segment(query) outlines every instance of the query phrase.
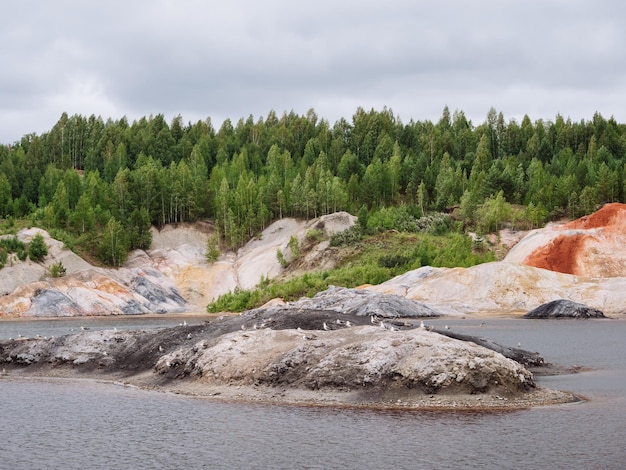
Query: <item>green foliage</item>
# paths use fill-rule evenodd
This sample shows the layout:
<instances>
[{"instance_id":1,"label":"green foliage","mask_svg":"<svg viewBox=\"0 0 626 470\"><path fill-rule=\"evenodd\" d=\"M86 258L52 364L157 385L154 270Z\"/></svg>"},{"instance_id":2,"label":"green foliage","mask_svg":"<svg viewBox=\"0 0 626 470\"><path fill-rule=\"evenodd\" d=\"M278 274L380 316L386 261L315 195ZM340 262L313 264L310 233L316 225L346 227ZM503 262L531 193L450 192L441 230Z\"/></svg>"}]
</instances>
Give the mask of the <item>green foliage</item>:
<instances>
[{"instance_id":1,"label":"green foliage","mask_svg":"<svg viewBox=\"0 0 626 470\"><path fill-rule=\"evenodd\" d=\"M289 265L289 263L285 257L281 249L279 247L276 252L277 259L279 263L283 268L287 268Z\"/></svg>"},{"instance_id":2,"label":"green foliage","mask_svg":"<svg viewBox=\"0 0 626 470\"><path fill-rule=\"evenodd\" d=\"M359 242L363 239L363 230L360 225L354 225L349 228L331 235L330 242L330 246L335 247L346 245L353 245Z\"/></svg>"},{"instance_id":3,"label":"green foliage","mask_svg":"<svg viewBox=\"0 0 626 470\"><path fill-rule=\"evenodd\" d=\"M395 268L408 265L412 260L410 256L399 254L389 254L380 257L378 261L379 266L387 268Z\"/></svg>"},{"instance_id":4,"label":"green foliage","mask_svg":"<svg viewBox=\"0 0 626 470\"><path fill-rule=\"evenodd\" d=\"M308 241L315 242L319 242L323 240L324 238L324 233L321 229L315 228L313 228L306 231L306 238Z\"/></svg>"},{"instance_id":5,"label":"green foliage","mask_svg":"<svg viewBox=\"0 0 626 470\"><path fill-rule=\"evenodd\" d=\"M301 252L300 244L298 238L295 236L291 236L289 242L288 241L288 246L294 259L296 259L300 256Z\"/></svg>"},{"instance_id":6,"label":"green foliage","mask_svg":"<svg viewBox=\"0 0 626 470\"><path fill-rule=\"evenodd\" d=\"M98 247L98 253L101 260L106 264L117 267L122 266L126 259L130 243L128 236L121 223L112 217L108 222L103 232L103 236Z\"/></svg>"},{"instance_id":7,"label":"green foliage","mask_svg":"<svg viewBox=\"0 0 626 470\"><path fill-rule=\"evenodd\" d=\"M32 239L28 247L28 255L31 261L40 262L48 253L48 248L42 235L38 232Z\"/></svg>"},{"instance_id":8,"label":"green foliage","mask_svg":"<svg viewBox=\"0 0 626 470\"><path fill-rule=\"evenodd\" d=\"M55 278L62 277L66 275L66 269L61 261L58 261L58 262L51 265L49 269L49 273L51 277Z\"/></svg>"},{"instance_id":9,"label":"green foliage","mask_svg":"<svg viewBox=\"0 0 626 470\"><path fill-rule=\"evenodd\" d=\"M205 258L209 264L216 262L218 260L221 253L219 247L219 240L218 235L214 233L208 237L205 255Z\"/></svg>"},{"instance_id":10,"label":"green foliage","mask_svg":"<svg viewBox=\"0 0 626 470\"><path fill-rule=\"evenodd\" d=\"M427 234L385 233L369 237L356 252L342 261L340 266L331 270L313 272L280 282L263 279L254 290L238 290L221 296L206 308L210 312L234 311L238 312L260 306L271 299L279 297L288 301L292 301L304 296L310 297L332 285L348 287L355 287L365 284L379 284L410 269L414 269L424 265L452 267L457 266L469 266L480 263L495 260L495 256L491 251L478 248L469 237L458 233L449 233L443 236L438 236Z\"/></svg>"},{"instance_id":11,"label":"green foliage","mask_svg":"<svg viewBox=\"0 0 626 470\"><path fill-rule=\"evenodd\" d=\"M25 250L25 244L17 238L18 237L14 235L10 237L4 237L0 239L0 246L10 253L17 253Z\"/></svg>"},{"instance_id":12,"label":"green foliage","mask_svg":"<svg viewBox=\"0 0 626 470\"><path fill-rule=\"evenodd\" d=\"M626 126L596 113L592 119L575 122L557 115L555 121L507 120L491 108L484 123L472 124L460 110L451 115L446 108L440 121L401 121L388 109L366 111L359 107L349 120L340 119L332 126L312 111L303 116L292 112L239 120L235 126L229 118L216 130L209 119L183 125L179 115L168 124L163 115L144 117L134 121L62 114L58 122L42 135L30 134L0 152L0 216L28 220L33 225L65 231L82 242L74 247L94 256L112 217L126 229L130 249L150 246L149 226L213 218L219 231L221 247L236 249L265 229L270 222L282 217L312 218L342 209L357 214L363 235L379 230L444 233L455 229L449 221L436 221L422 218L431 211L456 208L467 225L479 224L482 230L493 230L509 217L509 223L536 225L564 214L574 217L590 213L606 202L626 200ZM505 202L533 208L526 213L513 211L508 215L497 212L506 207L498 202L500 191Z\"/></svg>"}]
</instances>

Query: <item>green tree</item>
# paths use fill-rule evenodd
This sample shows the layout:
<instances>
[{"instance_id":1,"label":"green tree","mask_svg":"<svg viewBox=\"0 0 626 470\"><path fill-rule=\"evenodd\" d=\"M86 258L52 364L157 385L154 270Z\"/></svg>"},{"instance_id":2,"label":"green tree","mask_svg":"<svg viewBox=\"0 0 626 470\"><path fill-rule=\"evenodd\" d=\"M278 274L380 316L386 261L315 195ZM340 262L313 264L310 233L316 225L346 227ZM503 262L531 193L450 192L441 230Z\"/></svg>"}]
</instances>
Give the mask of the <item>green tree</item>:
<instances>
[{"instance_id":1,"label":"green tree","mask_svg":"<svg viewBox=\"0 0 626 470\"><path fill-rule=\"evenodd\" d=\"M119 267L125 262L130 244L129 238L122 224L113 217L111 217L103 231L101 241L98 248L100 259L105 263L109 265Z\"/></svg>"},{"instance_id":2,"label":"green tree","mask_svg":"<svg viewBox=\"0 0 626 470\"><path fill-rule=\"evenodd\" d=\"M28 255L31 261L38 262L42 261L44 257L48 255L48 248L45 242L44 238L41 233L37 233L32 239L28 247Z\"/></svg>"},{"instance_id":3,"label":"green tree","mask_svg":"<svg viewBox=\"0 0 626 470\"><path fill-rule=\"evenodd\" d=\"M11 213L13 208L12 199L12 189L10 184L5 174L0 172L0 217L5 217Z\"/></svg>"}]
</instances>

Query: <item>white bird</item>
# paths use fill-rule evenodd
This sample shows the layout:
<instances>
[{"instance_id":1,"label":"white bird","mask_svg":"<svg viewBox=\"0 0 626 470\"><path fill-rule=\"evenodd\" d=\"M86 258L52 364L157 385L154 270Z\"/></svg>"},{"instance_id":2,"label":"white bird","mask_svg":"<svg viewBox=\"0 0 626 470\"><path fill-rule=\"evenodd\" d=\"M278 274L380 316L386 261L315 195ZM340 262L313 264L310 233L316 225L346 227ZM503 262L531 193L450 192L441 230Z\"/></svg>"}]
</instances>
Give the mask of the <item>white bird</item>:
<instances>
[{"instance_id":1,"label":"white bird","mask_svg":"<svg viewBox=\"0 0 626 470\"><path fill-rule=\"evenodd\" d=\"M323 329L327 331L331 329L330 328L325 321L324 323L323 321Z\"/></svg>"},{"instance_id":2,"label":"white bird","mask_svg":"<svg viewBox=\"0 0 626 470\"><path fill-rule=\"evenodd\" d=\"M445 324L444 329L449 329L449 327L450 326L446 325Z\"/></svg>"},{"instance_id":3,"label":"white bird","mask_svg":"<svg viewBox=\"0 0 626 470\"><path fill-rule=\"evenodd\" d=\"M517 343L517 347L521 347L523 345L521 344L523 343L519 342Z\"/></svg>"},{"instance_id":4,"label":"white bird","mask_svg":"<svg viewBox=\"0 0 626 470\"><path fill-rule=\"evenodd\" d=\"M241 325L241 330L246 330L246 325L244 324Z\"/></svg>"},{"instance_id":5,"label":"white bird","mask_svg":"<svg viewBox=\"0 0 626 470\"><path fill-rule=\"evenodd\" d=\"M160 344L158 348L159 352L163 352L164 350L164 349Z\"/></svg>"},{"instance_id":6,"label":"white bird","mask_svg":"<svg viewBox=\"0 0 626 470\"><path fill-rule=\"evenodd\" d=\"M187 339L191 339L192 338L191 333L188 333L187 335Z\"/></svg>"},{"instance_id":7,"label":"white bird","mask_svg":"<svg viewBox=\"0 0 626 470\"><path fill-rule=\"evenodd\" d=\"M421 329L425 329L425 325L423 321L424 320L420 321L420 327Z\"/></svg>"},{"instance_id":8,"label":"white bird","mask_svg":"<svg viewBox=\"0 0 626 470\"><path fill-rule=\"evenodd\" d=\"M347 327L351 327L353 326L352 321L351 323L348 319L348 321L345 322L347 323L345 323Z\"/></svg>"},{"instance_id":9,"label":"white bird","mask_svg":"<svg viewBox=\"0 0 626 470\"><path fill-rule=\"evenodd\" d=\"M300 333L302 333L304 331L301 327L297 327L297 331Z\"/></svg>"}]
</instances>

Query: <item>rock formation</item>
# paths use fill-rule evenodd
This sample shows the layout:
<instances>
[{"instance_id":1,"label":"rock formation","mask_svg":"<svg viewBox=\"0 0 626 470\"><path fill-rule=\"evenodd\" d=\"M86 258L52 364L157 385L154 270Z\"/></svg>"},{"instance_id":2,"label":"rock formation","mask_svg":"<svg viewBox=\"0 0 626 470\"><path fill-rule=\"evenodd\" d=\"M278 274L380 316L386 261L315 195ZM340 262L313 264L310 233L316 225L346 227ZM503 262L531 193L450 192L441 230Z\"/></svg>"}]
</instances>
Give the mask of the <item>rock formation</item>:
<instances>
[{"instance_id":1,"label":"rock formation","mask_svg":"<svg viewBox=\"0 0 626 470\"><path fill-rule=\"evenodd\" d=\"M602 308L605 313L611 315L624 313L626 302L626 277L600 278L583 278L573 275L555 272L510 262L494 262L474 266L469 268L440 268L424 267L406 273L376 286L369 286L368 290L399 295L421 302L442 313L451 315L494 314L508 313L521 315L542 304L562 298L568 298L580 303L584 303L596 308Z\"/></svg>"},{"instance_id":2,"label":"rock formation","mask_svg":"<svg viewBox=\"0 0 626 470\"><path fill-rule=\"evenodd\" d=\"M319 394L334 394L338 403L373 404L401 400L409 405L433 396L460 396L494 398L520 398L536 390L532 374L520 364L473 342L460 341L422 327L407 329L392 328L382 317L375 324L367 317L328 311L309 311L296 308L270 316L267 312L253 311L237 316L225 317L196 326L184 326L150 331L87 331L57 338L25 339L0 342L0 361L10 373L56 375L67 377L85 376L124 381L128 383L165 389L193 386L209 394L224 387L247 387L251 394L260 387L273 393L296 392L315 392ZM324 328L325 322L336 324L338 314L341 328ZM571 396L561 394L559 400L571 400ZM321 325L314 329L307 329L312 324Z\"/></svg>"},{"instance_id":3,"label":"rock formation","mask_svg":"<svg viewBox=\"0 0 626 470\"><path fill-rule=\"evenodd\" d=\"M570 222L559 224L551 224L544 228L532 231L506 254L505 261L517 263L558 272L591 278L626 277L626 245L624 241L626 233L626 204L612 203L604 206L594 213Z\"/></svg>"},{"instance_id":4,"label":"rock formation","mask_svg":"<svg viewBox=\"0 0 626 470\"><path fill-rule=\"evenodd\" d=\"M564 299L558 299L539 306L525 314L524 318L536 319L557 318L573 318L577 319L598 318L606 318L602 311L595 309L583 304Z\"/></svg>"}]
</instances>

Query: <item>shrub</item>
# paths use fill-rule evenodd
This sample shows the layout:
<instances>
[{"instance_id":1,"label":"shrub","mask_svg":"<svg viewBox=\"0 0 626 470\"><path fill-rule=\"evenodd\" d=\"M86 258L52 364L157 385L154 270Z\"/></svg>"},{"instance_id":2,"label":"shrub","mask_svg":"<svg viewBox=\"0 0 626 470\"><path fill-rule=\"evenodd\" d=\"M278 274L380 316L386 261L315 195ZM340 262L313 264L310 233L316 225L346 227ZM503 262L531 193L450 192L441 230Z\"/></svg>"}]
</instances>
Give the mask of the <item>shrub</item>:
<instances>
[{"instance_id":1,"label":"shrub","mask_svg":"<svg viewBox=\"0 0 626 470\"><path fill-rule=\"evenodd\" d=\"M51 277L56 278L65 276L66 272L66 269L61 261L60 261L56 263L54 263L51 267L50 265L49 272Z\"/></svg>"},{"instance_id":2,"label":"shrub","mask_svg":"<svg viewBox=\"0 0 626 470\"><path fill-rule=\"evenodd\" d=\"M357 243L362 240L363 236L363 232L362 228L358 225L354 225L343 231L336 233L332 235L330 241L330 245L335 247L343 245L352 245Z\"/></svg>"},{"instance_id":3,"label":"shrub","mask_svg":"<svg viewBox=\"0 0 626 470\"><path fill-rule=\"evenodd\" d=\"M308 230L306 234L306 239L310 241L317 242L321 242L324 238L324 233L323 231L319 229L314 228L309 230Z\"/></svg>"},{"instance_id":4,"label":"shrub","mask_svg":"<svg viewBox=\"0 0 626 470\"><path fill-rule=\"evenodd\" d=\"M207 240L207 249L205 255L205 257L208 263L213 263L217 261L220 255L219 240L217 234L212 234Z\"/></svg>"},{"instance_id":5,"label":"shrub","mask_svg":"<svg viewBox=\"0 0 626 470\"><path fill-rule=\"evenodd\" d=\"M36 234L33 238L30 243L28 249L28 255L31 260L35 262L40 262L48 253L48 249L44 239L41 234Z\"/></svg>"},{"instance_id":6,"label":"shrub","mask_svg":"<svg viewBox=\"0 0 626 470\"><path fill-rule=\"evenodd\" d=\"M299 257L301 253L299 241L297 237L295 236L291 236L288 245L294 259Z\"/></svg>"},{"instance_id":7,"label":"shrub","mask_svg":"<svg viewBox=\"0 0 626 470\"><path fill-rule=\"evenodd\" d=\"M380 257L378 261L378 265L382 267L389 268L394 268L402 266L409 264L412 260L412 258L408 256L404 255L396 254L385 255Z\"/></svg>"},{"instance_id":8,"label":"shrub","mask_svg":"<svg viewBox=\"0 0 626 470\"><path fill-rule=\"evenodd\" d=\"M281 249L279 247L276 252L277 259L280 265L284 268L288 267L289 263L284 256L284 255Z\"/></svg>"}]
</instances>

